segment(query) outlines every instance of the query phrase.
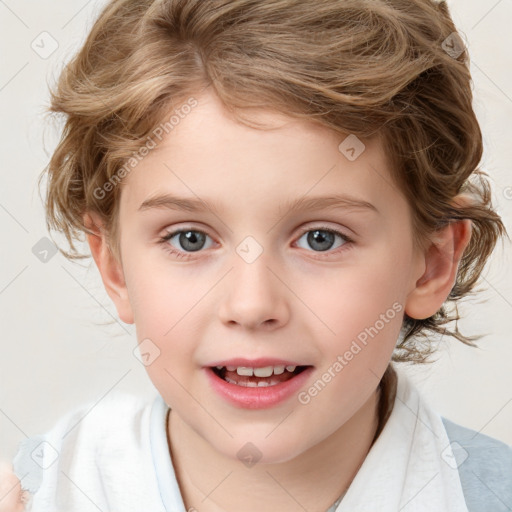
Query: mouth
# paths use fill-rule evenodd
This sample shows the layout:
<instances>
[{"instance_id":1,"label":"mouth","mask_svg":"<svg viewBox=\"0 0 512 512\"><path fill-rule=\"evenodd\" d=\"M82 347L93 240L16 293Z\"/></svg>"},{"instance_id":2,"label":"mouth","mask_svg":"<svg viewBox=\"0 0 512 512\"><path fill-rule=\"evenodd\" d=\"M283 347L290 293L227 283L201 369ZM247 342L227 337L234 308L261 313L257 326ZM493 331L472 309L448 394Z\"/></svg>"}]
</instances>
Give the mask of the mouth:
<instances>
[{"instance_id":1,"label":"mouth","mask_svg":"<svg viewBox=\"0 0 512 512\"><path fill-rule=\"evenodd\" d=\"M215 375L226 382L235 386L246 387L266 387L275 386L291 380L311 366L309 365L302 366L282 365L260 367L238 366L222 366L218 366L210 367Z\"/></svg>"},{"instance_id":2,"label":"mouth","mask_svg":"<svg viewBox=\"0 0 512 512\"><path fill-rule=\"evenodd\" d=\"M249 359L241 357L228 360L218 360L204 367L211 389L219 396L235 407L246 409L262 409L277 406L292 398L301 388L305 386L314 371L314 366L308 365L301 365L296 361L272 358Z\"/></svg>"}]
</instances>

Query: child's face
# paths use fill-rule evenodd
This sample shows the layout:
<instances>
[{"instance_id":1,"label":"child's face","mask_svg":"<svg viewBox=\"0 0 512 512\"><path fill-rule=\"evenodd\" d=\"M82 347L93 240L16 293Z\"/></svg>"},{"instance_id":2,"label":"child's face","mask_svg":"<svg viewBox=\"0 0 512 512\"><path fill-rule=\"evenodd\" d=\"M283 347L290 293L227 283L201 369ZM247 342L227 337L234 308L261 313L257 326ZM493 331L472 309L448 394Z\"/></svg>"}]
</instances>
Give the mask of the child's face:
<instances>
[{"instance_id":1,"label":"child's face","mask_svg":"<svg viewBox=\"0 0 512 512\"><path fill-rule=\"evenodd\" d=\"M120 246L128 298L115 300L123 321L136 324L137 340L143 344L149 376L167 403L189 427L219 451L233 458L245 443L251 441L263 454L262 462L288 460L325 439L351 418L373 395L392 354L411 293L425 269L424 258L413 250L410 210L403 195L392 182L381 148L375 140L352 162L337 148L345 137L309 123L261 111L256 118L273 124L275 130L261 131L237 123L228 118L213 95L197 96L198 104L125 179L120 206ZM271 387L248 388L220 382L209 367L235 358L268 358L310 367L304 375L293 377L300 385L278 401ZM344 194L369 203L376 208L324 208L289 211L286 205L292 201ZM160 207L140 208L145 201L163 193L194 201L204 201L218 209L214 212ZM242 392L261 393L263 402L255 409L256 398L242 404ZM235 401L228 400L217 387L235 389ZM184 233L164 242L158 242L166 234L183 229ZM338 235L330 235L325 229L337 230L354 241L348 242Z\"/></svg>"}]
</instances>

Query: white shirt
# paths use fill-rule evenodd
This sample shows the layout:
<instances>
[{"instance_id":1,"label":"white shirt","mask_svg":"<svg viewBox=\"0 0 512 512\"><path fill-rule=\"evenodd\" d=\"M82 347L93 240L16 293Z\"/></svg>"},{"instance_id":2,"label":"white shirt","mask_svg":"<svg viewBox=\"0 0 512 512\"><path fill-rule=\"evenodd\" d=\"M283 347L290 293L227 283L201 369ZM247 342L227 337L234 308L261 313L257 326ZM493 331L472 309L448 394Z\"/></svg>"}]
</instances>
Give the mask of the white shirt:
<instances>
[{"instance_id":1,"label":"white shirt","mask_svg":"<svg viewBox=\"0 0 512 512\"><path fill-rule=\"evenodd\" d=\"M79 407L66 415L44 436L36 436L23 442L14 461L14 469L23 487L34 495L27 510L35 512L143 512L186 512L170 456L166 430L168 407L160 396L149 402L135 396L117 393L106 397L94 407L90 405ZM450 442L441 417L426 402L406 375L396 368L398 378L396 399L391 415L340 503L327 512L432 512L468 512Z\"/></svg>"}]
</instances>

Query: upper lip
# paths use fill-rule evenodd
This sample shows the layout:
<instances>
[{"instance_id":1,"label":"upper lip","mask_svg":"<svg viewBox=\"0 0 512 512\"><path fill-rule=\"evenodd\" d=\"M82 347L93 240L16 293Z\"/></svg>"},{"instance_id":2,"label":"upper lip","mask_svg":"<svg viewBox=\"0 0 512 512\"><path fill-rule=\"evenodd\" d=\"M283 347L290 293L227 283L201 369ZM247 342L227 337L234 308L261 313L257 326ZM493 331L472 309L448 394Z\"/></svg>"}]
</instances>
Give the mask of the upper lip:
<instances>
[{"instance_id":1,"label":"upper lip","mask_svg":"<svg viewBox=\"0 0 512 512\"><path fill-rule=\"evenodd\" d=\"M254 368L270 366L309 366L298 362L289 360L272 358L265 358L249 359L239 357L241 358L234 358L227 360L222 360L214 362L208 365L209 367L224 366L246 367L250 367Z\"/></svg>"}]
</instances>

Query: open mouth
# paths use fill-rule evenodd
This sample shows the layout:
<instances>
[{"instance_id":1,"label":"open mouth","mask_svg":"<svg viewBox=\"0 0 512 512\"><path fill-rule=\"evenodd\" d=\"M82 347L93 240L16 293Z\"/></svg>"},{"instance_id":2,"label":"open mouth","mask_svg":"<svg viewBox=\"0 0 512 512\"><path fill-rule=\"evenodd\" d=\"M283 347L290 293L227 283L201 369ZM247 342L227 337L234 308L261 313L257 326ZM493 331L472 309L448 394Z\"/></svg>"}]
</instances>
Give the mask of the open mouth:
<instances>
[{"instance_id":1,"label":"open mouth","mask_svg":"<svg viewBox=\"0 0 512 512\"><path fill-rule=\"evenodd\" d=\"M291 380L310 366L269 366L261 368L240 367L228 366L218 366L210 368L218 377L231 384L244 387L261 387L274 386L290 380Z\"/></svg>"}]
</instances>

